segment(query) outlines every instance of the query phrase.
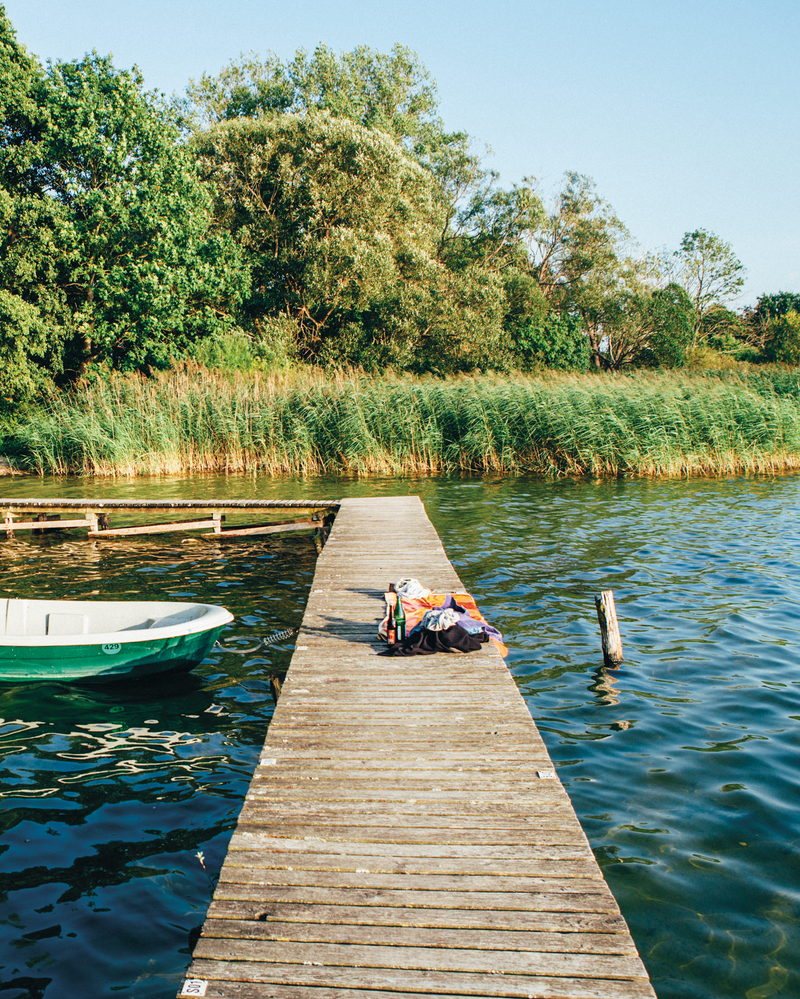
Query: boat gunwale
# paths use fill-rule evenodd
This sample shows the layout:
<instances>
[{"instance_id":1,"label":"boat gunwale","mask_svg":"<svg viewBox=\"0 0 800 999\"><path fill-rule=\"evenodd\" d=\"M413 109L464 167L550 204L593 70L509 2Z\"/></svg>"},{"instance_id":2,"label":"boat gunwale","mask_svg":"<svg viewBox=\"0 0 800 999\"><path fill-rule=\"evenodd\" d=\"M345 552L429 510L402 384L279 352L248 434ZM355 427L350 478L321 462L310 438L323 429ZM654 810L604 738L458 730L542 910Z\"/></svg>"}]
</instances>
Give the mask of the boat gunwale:
<instances>
[{"instance_id":1,"label":"boat gunwale","mask_svg":"<svg viewBox=\"0 0 800 999\"><path fill-rule=\"evenodd\" d=\"M33 648L80 647L93 648L105 645L141 644L191 636L223 627L234 620L234 615L221 606L195 602L143 601L55 601L36 601L51 604L71 605L75 603L99 605L113 603L137 604L170 608L173 613L179 613L180 609L189 607L204 608L206 612L189 620L161 627L135 628L119 631L82 633L66 635L0 635L0 648L16 647Z\"/></svg>"}]
</instances>

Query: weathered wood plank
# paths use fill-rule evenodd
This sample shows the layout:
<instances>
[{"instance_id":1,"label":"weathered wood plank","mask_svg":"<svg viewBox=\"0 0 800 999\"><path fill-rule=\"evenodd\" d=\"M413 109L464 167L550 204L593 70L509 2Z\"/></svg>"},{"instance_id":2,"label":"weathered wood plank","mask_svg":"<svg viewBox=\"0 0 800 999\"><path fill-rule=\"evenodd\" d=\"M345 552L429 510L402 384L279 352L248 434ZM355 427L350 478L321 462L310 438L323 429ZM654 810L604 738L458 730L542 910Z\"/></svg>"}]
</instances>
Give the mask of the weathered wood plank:
<instances>
[{"instance_id":1,"label":"weathered wood plank","mask_svg":"<svg viewBox=\"0 0 800 999\"><path fill-rule=\"evenodd\" d=\"M349 969L337 966L282 965L256 961L248 962L198 959L191 969L192 977L233 982L269 983L271 989L263 994L273 996L273 985L292 985L304 989L310 986L330 987L334 981L339 989L391 990L395 995L418 992L424 995L507 997L517 999L605 999L654 999L654 991L647 980L622 981L580 978L554 978L534 975L470 974L461 974L403 969ZM297 999L308 999L305 991L296 991ZM238 991L221 994L239 996Z\"/></svg>"},{"instance_id":2,"label":"weathered wood plank","mask_svg":"<svg viewBox=\"0 0 800 999\"><path fill-rule=\"evenodd\" d=\"M274 939L267 936L259 940L209 937L205 935L199 940L195 952L198 959L216 957L226 960L266 962L280 964L321 964L338 968L379 968L492 974L529 974L534 967L537 975L610 979L645 977L644 969L638 957L592 953L574 954L548 951L540 952L522 951L517 949L479 950L436 944L434 931L428 931L432 938L430 946L419 947L324 943Z\"/></svg>"},{"instance_id":3,"label":"weathered wood plank","mask_svg":"<svg viewBox=\"0 0 800 999\"><path fill-rule=\"evenodd\" d=\"M377 906L383 907L412 908L497 910L572 913L618 913L618 909L611 893L591 892L505 892L501 891L476 893L465 891L438 892L415 889L411 891L375 889L364 887L342 888L316 888L312 886L275 885L266 880L260 884L236 885L229 882L221 882L214 897L263 902L280 902L322 905Z\"/></svg>"},{"instance_id":4,"label":"weathered wood plank","mask_svg":"<svg viewBox=\"0 0 800 999\"><path fill-rule=\"evenodd\" d=\"M477 830L461 830L448 827L402 828L389 825L357 826L321 825L293 826L281 829L282 833L313 841L335 844L343 843L370 844L380 843L389 845L391 850L400 845L427 844L438 834L439 842L451 846L470 846L481 845L491 849L495 846L564 846L580 842L571 824L554 829L525 829L504 831L499 829ZM263 825L264 813L250 810L242 813L239 823L239 830L243 832L256 831Z\"/></svg>"},{"instance_id":5,"label":"weathered wood plank","mask_svg":"<svg viewBox=\"0 0 800 999\"><path fill-rule=\"evenodd\" d=\"M578 849L569 852L569 856L557 858L547 855L554 852L555 848L544 850L533 859L496 859L471 856L466 858L412 857L408 856L353 854L274 852L267 846L254 850L231 848L226 859L226 866L298 869L329 871L362 871L375 873L444 874L455 876L466 874L501 877L530 876L551 876L565 865L571 871L582 871L585 875L597 869L593 857Z\"/></svg>"},{"instance_id":6,"label":"weathered wood plank","mask_svg":"<svg viewBox=\"0 0 800 999\"><path fill-rule=\"evenodd\" d=\"M221 877L231 868L240 867L269 870L295 870L392 874L397 873L456 876L469 875L501 878L532 877L554 877L557 871L559 877L591 877L599 870L592 855L555 861L551 858L524 861L483 859L473 858L411 858L323 855L280 853L264 850L248 851L230 850ZM506 890L507 884L501 884L498 890Z\"/></svg>"},{"instance_id":7,"label":"weathered wood plank","mask_svg":"<svg viewBox=\"0 0 800 999\"><path fill-rule=\"evenodd\" d=\"M203 537L221 540L250 536L257 536L278 533L322 528L322 521L307 520L284 523L279 523L238 528L225 528L221 532L208 534Z\"/></svg>"},{"instance_id":8,"label":"weathered wood plank","mask_svg":"<svg viewBox=\"0 0 800 999\"><path fill-rule=\"evenodd\" d=\"M585 835L578 825L574 832L574 844L560 845L543 844L539 849L526 845L514 846L496 845L488 849L483 845L454 845L438 842L414 844L390 844L351 842L330 843L321 837L310 839L296 839L280 836L281 829L268 832L235 831L228 850L263 851L293 854L301 858L308 854L332 855L339 859L352 856L381 858L387 856L408 859L418 863L422 858L505 861L512 864L533 860L550 859L575 859L585 855L587 849Z\"/></svg>"},{"instance_id":9,"label":"weathered wood plank","mask_svg":"<svg viewBox=\"0 0 800 999\"><path fill-rule=\"evenodd\" d=\"M240 909L226 918L208 916L205 926L206 936L219 940L226 938L283 942L321 943L389 947L430 947L492 951L501 950L545 953L595 954L635 956L636 952L626 934L573 933L566 943L563 933L544 933L520 929L469 929L463 926L439 928L434 926L415 927L380 924L371 919L363 924L334 920L315 922L307 918L291 921L281 921L281 914L259 914L248 919ZM374 910L366 909L365 916Z\"/></svg>"},{"instance_id":10,"label":"weathered wood plank","mask_svg":"<svg viewBox=\"0 0 800 999\"><path fill-rule=\"evenodd\" d=\"M468 910L424 908L281 903L219 898L212 902L207 918L251 921L276 920L286 923L368 926L379 928L383 926L520 932L545 942L533 949L552 949L576 953L583 949L612 953L635 953L634 948L621 915L608 913L576 913L479 909Z\"/></svg>"},{"instance_id":11,"label":"weathered wood plank","mask_svg":"<svg viewBox=\"0 0 800 999\"><path fill-rule=\"evenodd\" d=\"M422 815L416 812L396 813L391 817L381 810L354 814L349 802L336 811L323 812L315 810L283 809L282 830L293 837L312 835L324 837L333 829L337 837L343 837L351 829L351 836L359 836L368 830L373 834L383 836L383 829L396 828L391 821L401 822L404 830L415 830L414 835L422 835L424 830L438 831L444 829L461 834L471 832L482 838L487 830L504 836L536 834L541 831L551 831L573 827L566 809L560 812L554 811L532 817L521 817L517 820L491 814L466 817L456 820L451 817ZM263 825L273 820L276 814L276 805L266 805L257 798L248 798L240 814L241 823Z\"/></svg>"},{"instance_id":12,"label":"weathered wood plank","mask_svg":"<svg viewBox=\"0 0 800 999\"><path fill-rule=\"evenodd\" d=\"M226 981L217 980L205 982L207 990L205 994L208 999L431 999L432 995L444 993L435 991L436 981L431 992L404 991L377 991L370 989L331 988L306 984L300 986L272 983L241 982L236 980ZM468 995L473 999L496 999L497 993L490 997L483 992L461 992L460 995ZM543 994L537 991L535 995L529 991L526 999L539 999ZM559 994L555 999L569 999L569 996ZM526 993L512 993L525 999ZM584 999L583 993L576 999Z\"/></svg>"},{"instance_id":13,"label":"weathered wood plank","mask_svg":"<svg viewBox=\"0 0 800 999\"><path fill-rule=\"evenodd\" d=\"M549 876L516 875L504 877L464 874L456 876L436 874L415 874L404 872L381 873L337 871L311 871L303 869L273 869L242 867L227 865L219 882L257 885L371 889L412 891L416 890L470 892L539 893L609 894L608 885L597 872L594 876L587 875L583 869L565 873L561 866Z\"/></svg>"},{"instance_id":14,"label":"weathered wood plank","mask_svg":"<svg viewBox=\"0 0 800 999\"><path fill-rule=\"evenodd\" d=\"M95 538L121 537L169 533L181 531L198 530L210 527L219 526L219 521L211 520L185 521L135 526L124 528L96 530L89 532L89 536Z\"/></svg>"},{"instance_id":15,"label":"weathered wood plank","mask_svg":"<svg viewBox=\"0 0 800 999\"><path fill-rule=\"evenodd\" d=\"M85 527L89 527L93 526L93 522L85 519L73 519L69 520L31 521L19 521L7 520L3 522L3 529L20 530L32 530L36 531Z\"/></svg>"}]
</instances>

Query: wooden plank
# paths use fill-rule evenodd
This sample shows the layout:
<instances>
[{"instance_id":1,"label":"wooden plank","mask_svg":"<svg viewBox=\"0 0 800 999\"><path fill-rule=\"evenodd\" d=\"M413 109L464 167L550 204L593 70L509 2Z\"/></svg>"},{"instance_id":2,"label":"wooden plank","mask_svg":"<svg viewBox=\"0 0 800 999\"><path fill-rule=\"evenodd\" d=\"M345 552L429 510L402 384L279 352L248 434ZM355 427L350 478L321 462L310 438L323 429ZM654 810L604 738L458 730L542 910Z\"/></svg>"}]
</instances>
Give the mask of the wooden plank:
<instances>
[{"instance_id":1,"label":"wooden plank","mask_svg":"<svg viewBox=\"0 0 800 999\"><path fill-rule=\"evenodd\" d=\"M395 907L375 905L333 905L219 898L213 901L208 914L209 919L257 922L277 920L288 923L368 926L378 928L385 926L404 927L504 931L538 935L539 939L547 942L534 949L557 949L575 952L586 949L612 953L635 953L634 948L622 916L614 913L574 913L520 910ZM286 930L286 939L291 938L291 932ZM223 936L225 931L219 930L216 936Z\"/></svg>"},{"instance_id":2,"label":"wooden plank","mask_svg":"<svg viewBox=\"0 0 800 999\"><path fill-rule=\"evenodd\" d=\"M197 959L190 969L192 978L234 982L268 983L270 988L261 995L275 996L274 986L282 984L299 987L295 994L300 999L308 999L307 987L316 985L330 988L332 981L336 983L335 996L339 997L339 989L372 990L389 989L396 995L418 992L422 995L508 997L547 999L654 999L655 994L648 981L640 979L618 981L592 978L556 978L532 975L511 975L493 971L487 974L458 974L404 969L378 968L350 969L338 966L291 965L283 965L257 961L245 962L219 958L212 960ZM216 993L220 995L241 996L238 984L236 991Z\"/></svg>"},{"instance_id":3,"label":"wooden plank","mask_svg":"<svg viewBox=\"0 0 800 999\"><path fill-rule=\"evenodd\" d=\"M96 538L134 536L168 533L191 530L198 530L218 525L218 520L188 521L181 521L168 523L145 525L123 528L98 530L89 532L89 536Z\"/></svg>"},{"instance_id":4,"label":"wooden plank","mask_svg":"<svg viewBox=\"0 0 800 999\"><path fill-rule=\"evenodd\" d=\"M520 876L552 877L555 870L555 858L544 856L538 859L523 861L503 861L474 858L405 858L389 856L382 857L362 855L342 856L330 854L316 854L274 853L270 851L238 851L231 848L226 859L226 866L272 869L361 872L366 874L373 873L444 874L454 876L469 874L506 878ZM566 858L558 858L558 870L579 871L585 876L590 876L598 868L591 866L593 858L574 856ZM505 890L499 885L498 890Z\"/></svg>"},{"instance_id":5,"label":"wooden plank","mask_svg":"<svg viewBox=\"0 0 800 999\"><path fill-rule=\"evenodd\" d=\"M558 823L555 828L533 827L519 827L505 831L501 828L475 829L455 829L451 827L435 827L429 822L424 828L397 827L389 824L377 825L285 825L283 833L312 840L318 838L330 844L344 842L363 844L377 842L391 845L392 849L397 845L426 844L434 837L449 845L483 845L489 848L496 845L543 846L562 845L576 841L573 823ZM250 810L242 813L239 825L240 831L253 831L262 827L266 817L263 811Z\"/></svg>"},{"instance_id":6,"label":"wooden plank","mask_svg":"<svg viewBox=\"0 0 800 999\"><path fill-rule=\"evenodd\" d=\"M36 498L0 498L0 509L9 509L13 511L31 511L44 510L65 512L75 510L137 510L148 509L251 510L255 509L336 510L340 507L341 500L288 500L230 499L220 502L203 499L129 499L112 498L90 499Z\"/></svg>"},{"instance_id":7,"label":"wooden plank","mask_svg":"<svg viewBox=\"0 0 800 999\"><path fill-rule=\"evenodd\" d=\"M585 867L572 870L569 865L559 865L557 873L550 867L548 875L537 876L517 875L509 876L500 881L497 876L462 874L456 876L436 874L415 874L404 871L384 874L362 871L312 871L296 868L290 869L238 867L232 864L226 866L221 882L226 881L230 884L360 889L448 891L476 893L484 891L510 893L595 893L608 894L608 887L598 872Z\"/></svg>"},{"instance_id":8,"label":"wooden plank","mask_svg":"<svg viewBox=\"0 0 800 999\"><path fill-rule=\"evenodd\" d=\"M567 946L570 954L618 954L634 956L636 952L626 934L573 933L566 944L562 933L538 932L525 929L468 929L463 926L433 927L429 925L421 927L379 923L373 918L364 923L341 922L337 919L314 921L308 918L308 911L304 910L302 919L284 921L282 913L269 914L261 913L248 919L239 911L229 913L227 918L209 917L206 922L207 934L219 940L224 938L315 943L354 944L388 947L433 947L492 951L503 950L564 953ZM372 911L361 908L358 912L371 915Z\"/></svg>"},{"instance_id":9,"label":"wooden plank","mask_svg":"<svg viewBox=\"0 0 800 999\"><path fill-rule=\"evenodd\" d=\"M321 822L338 822L344 815L351 824L374 823L398 820L407 825L432 826L436 828L448 823L457 827L482 829L488 827L508 828L549 827L555 822L572 819L568 804L562 800L551 801L537 808L535 816L530 811L512 805L500 807L494 802L475 805L461 802L429 802L425 808L419 801L411 802L407 800L375 803L368 801L295 801L287 800L263 802L259 795L248 794L245 808L266 809L274 822L280 820L284 822L300 819L310 819Z\"/></svg>"},{"instance_id":10,"label":"wooden plank","mask_svg":"<svg viewBox=\"0 0 800 999\"><path fill-rule=\"evenodd\" d=\"M431 976L430 991L426 992L406 989L399 991L381 991L370 989L333 988L306 983L301 985L267 982L262 983L218 980L204 983L207 990L204 994L209 999L431 999L431 995L444 994L436 991L441 982L438 976ZM509 991L494 992L491 998L510 995L519 996L523 999L534 999L534 993L522 991ZM459 995L468 995L475 999L490 999L486 990L474 990ZM555 999L574 999L576 993L572 992L547 993ZM548 997L537 989L542 986L538 983L535 997ZM553 988L565 988L564 981L559 981ZM581 992L578 999L586 994ZM612 999L621 999L616 995Z\"/></svg>"},{"instance_id":11,"label":"wooden plank","mask_svg":"<svg viewBox=\"0 0 800 999\"><path fill-rule=\"evenodd\" d=\"M71 520L63 520L23 521L5 520L3 524L3 529L18 530L45 530L86 527L92 527L94 522L86 519L75 519Z\"/></svg>"},{"instance_id":12,"label":"wooden plank","mask_svg":"<svg viewBox=\"0 0 800 999\"><path fill-rule=\"evenodd\" d=\"M444 829L448 838L453 832L472 833L483 838L487 830L502 836L523 835L536 835L545 830L573 828L568 810L553 811L534 817L516 817L499 816L495 813L480 816L466 815L457 817L440 815L422 815L410 809L402 815L402 830L397 830L396 821L399 813L389 816L379 809L354 813L349 803L339 809L326 811L299 809L281 809L284 831L294 837L301 835L326 835L334 828L336 836L359 837L368 829L370 835L388 836L387 827L402 835L406 831L423 834L426 830L437 831L428 833L429 837ZM248 798L241 812L242 822L249 825L257 822L261 826L272 820L276 813L274 805L265 805L256 798Z\"/></svg>"},{"instance_id":13,"label":"wooden plank","mask_svg":"<svg viewBox=\"0 0 800 999\"><path fill-rule=\"evenodd\" d=\"M223 539L251 536L257 536L285 532L314 529L320 529L324 526L322 520L303 520L289 523L246 527L242 528L227 528L218 533L212 533L201 536L206 538Z\"/></svg>"},{"instance_id":14,"label":"wooden plank","mask_svg":"<svg viewBox=\"0 0 800 999\"><path fill-rule=\"evenodd\" d=\"M537 996L561 999L655 999L643 965L521 695L493 644L473 654L406 658L379 657L375 633L388 581L415 575L437 590L464 591L416 497L344 500L319 562L292 660L187 976L208 981L207 995L381 999L390 996Z\"/></svg>"},{"instance_id":15,"label":"wooden plank","mask_svg":"<svg viewBox=\"0 0 800 999\"><path fill-rule=\"evenodd\" d=\"M579 955L551 951L535 952L517 949L477 950L465 946L437 945L434 932L430 931L432 945L423 947L325 943L272 939L267 935L260 939L245 939L201 937L195 951L198 959L219 957L224 960L253 961L281 964L320 964L341 968L402 969L424 971L515 974L529 974L531 968L536 968L536 975L606 979L628 979L644 977L645 973L638 956L585 952Z\"/></svg>"},{"instance_id":16,"label":"wooden plank","mask_svg":"<svg viewBox=\"0 0 800 999\"><path fill-rule=\"evenodd\" d=\"M556 913L602 913L617 914L618 910L611 894L554 892L439 892L420 889L411 891L358 888L346 889L330 889L311 886L275 885L265 883L257 886L238 886L231 884L218 890L221 898L257 901L266 905L277 902L322 905L375 906L397 908L423 908L440 909L449 907L454 910L487 910L528 911Z\"/></svg>"}]
</instances>

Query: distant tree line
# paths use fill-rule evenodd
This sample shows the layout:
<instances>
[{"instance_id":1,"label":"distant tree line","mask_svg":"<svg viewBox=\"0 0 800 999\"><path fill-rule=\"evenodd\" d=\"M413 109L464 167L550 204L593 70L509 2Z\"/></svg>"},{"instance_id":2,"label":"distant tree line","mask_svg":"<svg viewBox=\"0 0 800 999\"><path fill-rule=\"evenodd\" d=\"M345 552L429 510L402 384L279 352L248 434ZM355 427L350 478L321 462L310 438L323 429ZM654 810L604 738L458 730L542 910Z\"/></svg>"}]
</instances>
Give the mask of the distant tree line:
<instances>
[{"instance_id":1,"label":"distant tree line","mask_svg":"<svg viewBox=\"0 0 800 999\"><path fill-rule=\"evenodd\" d=\"M218 74L193 81L180 101L147 91L138 70L121 70L95 52L78 61L41 64L19 44L4 9L0 8L0 397L6 407L34 398L49 386L67 386L92 369L145 370L193 357L212 364L267 367L296 361L438 373L478 370L676 367L707 356L800 363L800 294L764 295L753 309L736 313L728 307L743 285L743 267L726 241L702 229L687 233L675 253L639 256L625 227L586 176L570 172L549 202L532 178L504 190L464 132L448 132L439 116L435 84L414 53L399 45L386 55L362 46L340 56L323 46L292 59L241 57Z\"/></svg>"}]
</instances>

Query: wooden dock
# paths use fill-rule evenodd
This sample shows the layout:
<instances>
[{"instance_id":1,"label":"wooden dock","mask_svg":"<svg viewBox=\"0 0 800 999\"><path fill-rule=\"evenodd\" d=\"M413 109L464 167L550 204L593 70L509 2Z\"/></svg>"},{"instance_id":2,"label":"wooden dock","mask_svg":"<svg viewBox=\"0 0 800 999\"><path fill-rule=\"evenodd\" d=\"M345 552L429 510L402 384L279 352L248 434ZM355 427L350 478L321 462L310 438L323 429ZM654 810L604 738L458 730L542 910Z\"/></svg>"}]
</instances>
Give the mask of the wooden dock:
<instances>
[{"instance_id":1,"label":"wooden dock","mask_svg":"<svg viewBox=\"0 0 800 999\"><path fill-rule=\"evenodd\" d=\"M201 530L210 531L200 537L222 540L297 530L327 530L327 519L339 506L338 501L298 500L262 500L244 499L234 500L162 499L156 500L114 499L19 499L0 498L0 514L6 538L13 538L16 531L29 530L36 533L45 531L86 528L90 537L97 539L127 537ZM167 516L167 521L112 528L110 522L111 513L148 517ZM230 516L257 515L261 523L225 526L224 521ZM293 511L296 516L290 520L262 522L265 515L276 510ZM191 514L177 521L173 518L180 512Z\"/></svg>"},{"instance_id":2,"label":"wooden dock","mask_svg":"<svg viewBox=\"0 0 800 999\"><path fill-rule=\"evenodd\" d=\"M496 650L403 658L378 657L375 635L387 583L411 575L434 591L464 591L417 497L344 500L318 566L293 659L181 995L252 999L388 999L446 996L588 999L655 999L646 972L518 688Z\"/></svg>"}]
</instances>

